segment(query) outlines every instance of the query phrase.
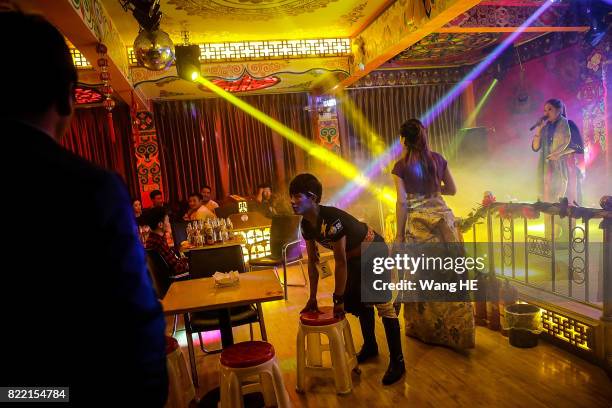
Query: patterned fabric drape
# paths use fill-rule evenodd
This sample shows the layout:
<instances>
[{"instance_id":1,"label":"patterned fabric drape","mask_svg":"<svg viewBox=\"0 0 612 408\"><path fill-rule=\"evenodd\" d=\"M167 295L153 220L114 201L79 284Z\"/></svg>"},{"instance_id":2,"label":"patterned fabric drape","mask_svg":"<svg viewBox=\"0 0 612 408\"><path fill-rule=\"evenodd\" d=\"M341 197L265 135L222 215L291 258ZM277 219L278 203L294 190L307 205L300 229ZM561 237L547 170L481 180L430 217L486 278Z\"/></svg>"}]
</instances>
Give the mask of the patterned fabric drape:
<instances>
[{"instance_id":1,"label":"patterned fabric drape","mask_svg":"<svg viewBox=\"0 0 612 408\"><path fill-rule=\"evenodd\" d=\"M347 91L357 112L361 113L385 144L389 146L398 140L400 127L403 122L411 118L418 118L424 114L450 90L451 85L422 85L418 86L368 88L351 89ZM462 123L461 98L457 98L450 106L439 114L428 127L429 148L442 154L446 157L454 155L456 147L451 143ZM372 161L371 148L371 139L365 135L359 134L352 124L349 111L343 111L343 105L339 104L343 156L353 162L362 163Z\"/></svg>"},{"instance_id":2,"label":"patterned fabric drape","mask_svg":"<svg viewBox=\"0 0 612 408\"><path fill-rule=\"evenodd\" d=\"M214 99L170 101L155 103L153 108L161 151L162 176L165 181L168 199L182 201L190 191L198 191L207 182L212 188L217 198L221 199L230 194L250 195L255 193L257 184L270 181L277 189L284 188L295 172L303 169L304 155L300 150L262 123L224 100ZM308 96L302 93L297 94L249 96L241 99L299 133L310 139L312 133L309 115L304 109L308 104Z\"/></svg>"},{"instance_id":3,"label":"patterned fabric drape","mask_svg":"<svg viewBox=\"0 0 612 408\"><path fill-rule=\"evenodd\" d=\"M115 143L112 142L108 126L107 111L104 107L88 108L79 108L75 110L70 127L60 142L64 147L78 155L102 167L119 173L127 184L129 193L133 197L139 197L139 186L136 171L135 154L133 144L131 121L128 105L118 104L113 111L113 118L115 137Z\"/></svg>"}]
</instances>

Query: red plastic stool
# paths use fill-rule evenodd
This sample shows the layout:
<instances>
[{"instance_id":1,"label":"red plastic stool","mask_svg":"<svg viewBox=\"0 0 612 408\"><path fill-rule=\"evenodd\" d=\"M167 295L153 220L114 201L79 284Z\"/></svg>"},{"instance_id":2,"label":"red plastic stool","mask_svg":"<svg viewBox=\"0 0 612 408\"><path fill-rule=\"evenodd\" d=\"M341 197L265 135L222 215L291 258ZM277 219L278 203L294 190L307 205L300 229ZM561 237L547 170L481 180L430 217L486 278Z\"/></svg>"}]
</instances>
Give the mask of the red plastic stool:
<instances>
[{"instance_id":1,"label":"red plastic stool","mask_svg":"<svg viewBox=\"0 0 612 408\"><path fill-rule=\"evenodd\" d=\"M333 314L333 307L320 307L318 312L308 312L300 315L300 323L297 338L297 381L296 388L298 392L304 392L305 374L330 376L334 378L337 394L351 393L352 388L351 370L358 372L356 355L349 323L345 318L335 318ZM323 367L322 360L323 351L329 351L332 363L332 367ZM321 335L325 335L329 339L327 344L321 344Z\"/></svg>"},{"instance_id":2,"label":"red plastic stool","mask_svg":"<svg viewBox=\"0 0 612 408\"><path fill-rule=\"evenodd\" d=\"M300 314L300 320L302 324L310 326L324 326L334 324L339 322L343 319L335 318L333 312L333 307L325 306L320 308L319 307L319 312L307 312Z\"/></svg>"},{"instance_id":3,"label":"red plastic stool","mask_svg":"<svg viewBox=\"0 0 612 408\"><path fill-rule=\"evenodd\" d=\"M220 361L220 385L221 395L220 408L227 408L243 407L243 395L254 392L262 392L266 406L276 406L280 408L291 407L290 402L276 358L273 346L269 343L261 341L248 341L229 346L222 351ZM258 378L256 382L249 381L249 385L241 385L246 379L250 380L254 377Z\"/></svg>"}]
</instances>

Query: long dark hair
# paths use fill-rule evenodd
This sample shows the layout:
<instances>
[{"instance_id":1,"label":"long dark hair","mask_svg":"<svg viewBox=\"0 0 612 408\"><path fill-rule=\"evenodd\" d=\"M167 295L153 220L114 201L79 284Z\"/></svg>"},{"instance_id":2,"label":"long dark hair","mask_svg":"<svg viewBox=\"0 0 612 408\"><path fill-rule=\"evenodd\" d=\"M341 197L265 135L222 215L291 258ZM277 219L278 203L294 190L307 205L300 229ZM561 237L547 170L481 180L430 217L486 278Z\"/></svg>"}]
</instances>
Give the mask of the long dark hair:
<instances>
[{"instance_id":1,"label":"long dark hair","mask_svg":"<svg viewBox=\"0 0 612 408\"><path fill-rule=\"evenodd\" d=\"M440 182L437 170L437 166L427 142L427 132L420 120L412 118L401 124L400 131L401 136L404 137L404 145L408 148L404 159L407 164L414 164L419 163L422 167L424 171L424 180L435 190L439 190L440 186Z\"/></svg>"},{"instance_id":2,"label":"long dark hair","mask_svg":"<svg viewBox=\"0 0 612 408\"><path fill-rule=\"evenodd\" d=\"M560 111L561 116L566 117L567 117L566 112L566 108L565 104L559 99L553 98L546 101L545 104L548 104L552 106L556 109Z\"/></svg>"}]
</instances>

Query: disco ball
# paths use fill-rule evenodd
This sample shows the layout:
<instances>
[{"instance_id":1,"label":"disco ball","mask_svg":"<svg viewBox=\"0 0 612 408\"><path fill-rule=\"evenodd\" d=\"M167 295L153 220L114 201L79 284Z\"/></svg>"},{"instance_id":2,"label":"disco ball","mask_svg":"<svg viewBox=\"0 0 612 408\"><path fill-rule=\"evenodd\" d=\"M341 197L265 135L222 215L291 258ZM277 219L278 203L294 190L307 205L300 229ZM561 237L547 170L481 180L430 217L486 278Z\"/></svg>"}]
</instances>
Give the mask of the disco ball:
<instances>
[{"instance_id":1,"label":"disco ball","mask_svg":"<svg viewBox=\"0 0 612 408\"><path fill-rule=\"evenodd\" d=\"M168 34L162 30L150 31L142 30L136 38L133 46L134 52L139 64L150 70L156 71L165 70L171 65L175 58L174 46Z\"/></svg>"}]
</instances>

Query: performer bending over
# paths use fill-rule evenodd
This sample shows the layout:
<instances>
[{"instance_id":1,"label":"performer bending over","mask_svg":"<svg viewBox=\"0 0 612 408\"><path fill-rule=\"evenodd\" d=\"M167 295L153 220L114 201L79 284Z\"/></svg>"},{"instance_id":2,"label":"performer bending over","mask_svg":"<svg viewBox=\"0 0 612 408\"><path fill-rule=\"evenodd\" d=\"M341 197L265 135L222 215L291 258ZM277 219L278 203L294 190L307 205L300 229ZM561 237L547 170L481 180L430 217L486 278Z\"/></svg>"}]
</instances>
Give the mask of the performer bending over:
<instances>
[{"instance_id":1,"label":"performer bending over","mask_svg":"<svg viewBox=\"0 0 612 408\"><path fill-rule=\"evenodd\" d=\"M358 316L364 340L363 346L357 356L358 362L361 363L379 354L375 334L375 319L373 305L361 302L361 259L365 259L366 271L370 271L374 257L388 257L388 250L382 237L372 229L349 214L337 208L320 205L322 186L318 179L311 174L300 174L291 181L289 189L293 212L303 216L301 224L302 234L307 243L308 259L308 269L310 285L310 297L302 312L318 311L316 299L319 275L315 266L318 259L315 241L334 252L335 266L335 288L333 296L334 314L338 317L344 316L344 310ZM389 300L385 303L374 305L382 318L390 355L390 362L381 382L386 385L393 384L401 378L405 371L401 342L399 321L389 295Z\"/></svg>"}]
</instances>

